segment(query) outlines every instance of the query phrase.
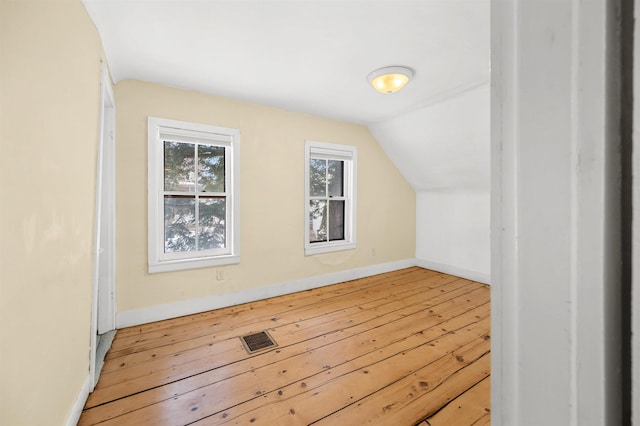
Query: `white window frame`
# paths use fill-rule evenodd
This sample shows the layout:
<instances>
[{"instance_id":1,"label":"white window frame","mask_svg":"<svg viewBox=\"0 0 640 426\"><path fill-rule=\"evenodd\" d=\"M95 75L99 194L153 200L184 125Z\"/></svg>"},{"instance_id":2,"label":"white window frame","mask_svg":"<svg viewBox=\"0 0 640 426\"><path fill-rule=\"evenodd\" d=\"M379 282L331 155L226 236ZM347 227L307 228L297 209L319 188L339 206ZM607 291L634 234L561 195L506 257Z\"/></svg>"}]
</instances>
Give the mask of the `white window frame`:
<instances>
[{"instance_id":1,"label":"white window frame","mask_svg":"<svg viewBox=\"0 0 640 426\"><path fill-rule=\"evenodd\" d=\"M149 273L172 271L240 263L240 202L239 174L240 166L240 131L235 129L148 116L148 263ZM225 147L225 158L226 228L226 248L197 252L165 253L164 248L164 139L163 134L187 141L199 141Z\"/></svg>"},{"instance_id":2,"label":"white window frame","mask_svg":"<svg viewBox=\"0 0 640 426\"><path fill-rule=\"evenodd\" d=\"M357 188L357 147L348 145L335 144L306 140L305 145L305 200L304 240L305 256L352 249L356 249L356 224ZM310 176L309 167L311 158L319 158L340 160L344 161L344 177L345 207L344 240L311 243L309 236L310 206Z\"/></svg>"}]
</instances>

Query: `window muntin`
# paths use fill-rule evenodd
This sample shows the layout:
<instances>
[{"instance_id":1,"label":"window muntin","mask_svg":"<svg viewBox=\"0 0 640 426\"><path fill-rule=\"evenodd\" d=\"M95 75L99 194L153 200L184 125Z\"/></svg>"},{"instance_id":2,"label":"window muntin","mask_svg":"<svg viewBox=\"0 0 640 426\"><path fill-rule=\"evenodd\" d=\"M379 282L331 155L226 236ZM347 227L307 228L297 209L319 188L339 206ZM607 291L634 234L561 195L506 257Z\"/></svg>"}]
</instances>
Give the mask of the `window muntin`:
<instances>
[{"instance_id":1,"label":"window muntin","mask_svg":"<svg viewBox=\"0 0 640 426\"><path fill-rule=\"evenodd\" d=\"M305 224L305 255L355 248L355 189L357 148L350 146L307 141L305 149L305 211L306 215Z\"/></svg>"},{"instance_id":2,"label":"window muntin","mask_svg":"<svg viewBox=\"0 0 640 426\"><path fill-rule=\"evenodd\" d=\"M239 262L238 225L239 217L237 191L239 130L149 117L149 272L156 272L219 265Z\"/></svg>"}]
</instances>

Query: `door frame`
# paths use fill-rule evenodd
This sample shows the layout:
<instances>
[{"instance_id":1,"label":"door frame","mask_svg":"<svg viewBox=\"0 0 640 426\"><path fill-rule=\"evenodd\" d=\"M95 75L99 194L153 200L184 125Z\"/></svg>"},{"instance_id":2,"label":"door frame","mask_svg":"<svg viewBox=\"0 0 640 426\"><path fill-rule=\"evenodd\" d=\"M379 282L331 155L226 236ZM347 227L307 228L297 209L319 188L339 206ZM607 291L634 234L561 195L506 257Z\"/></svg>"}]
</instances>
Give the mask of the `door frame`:
<instances>
[{"instance_id":1,"label":"door frame","mask_svg":"<svg viewBox=\"0 0 640 426\"><path fill-rule=\"evenodd\" d=\"M98 333L104 333L115 329L115 101L111 81L105 61L101 65L101 84L96 189L93 277L91 316L90 365L91 388L94 388L98 380L101 360L97 360L98 342ZM101 275L107 278L101 280Z\"/></svg>"}]
</instances>

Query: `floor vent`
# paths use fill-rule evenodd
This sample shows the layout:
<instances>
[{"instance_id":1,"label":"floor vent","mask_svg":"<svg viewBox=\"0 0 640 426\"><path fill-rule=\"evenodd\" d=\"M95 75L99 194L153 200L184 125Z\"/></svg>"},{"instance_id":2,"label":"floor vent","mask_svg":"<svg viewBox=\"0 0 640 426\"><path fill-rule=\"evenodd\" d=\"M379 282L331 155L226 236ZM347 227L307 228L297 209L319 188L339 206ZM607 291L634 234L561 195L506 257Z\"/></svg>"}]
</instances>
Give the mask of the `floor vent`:
<instances>
[{"instance_id":1,"label":"floor vent","mask_svg":"<svg viewBox=\"0 0 640 426\"><path fill-rule=\"evenodd\" d=\"M246 351L250 354L268 348L277 346L277 344L265 330L260 332L240 337L240 339Z\"/></svg>"}]
</instances>

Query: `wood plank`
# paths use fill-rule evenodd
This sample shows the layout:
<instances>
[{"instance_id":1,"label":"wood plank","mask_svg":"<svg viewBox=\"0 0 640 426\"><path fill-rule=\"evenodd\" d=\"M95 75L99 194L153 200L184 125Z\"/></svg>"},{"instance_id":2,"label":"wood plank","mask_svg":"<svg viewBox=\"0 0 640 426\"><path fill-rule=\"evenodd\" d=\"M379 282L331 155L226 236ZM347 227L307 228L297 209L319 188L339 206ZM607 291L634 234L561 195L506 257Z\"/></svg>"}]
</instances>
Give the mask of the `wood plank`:
<instances>
[{"instance_id":1,"label":"wood plank","mask_svg":"<svg viewBox=\"0 0 640 426\"><path fill-rule=\"evenodd\" d=\"M351 340L341 341L290 357L284 354L281 360L246 371L245 366L238 369L245 372L229 378L223 378L211 385L205 386L171 399L164 404L160 418L153 417L153 413L160 413L155 407L148 407L125 419L132 422L151 421L156 423L175 422L176 418L194 420L189 417L189 410L195 406L199 407L197 416L212 415L226 407L231 407L263 395L276 393L293 382L307 382L307 388L312 389L312 377L319 374L324 381L324 373L330 370L334 371L339 365L328 365L326 360L343 358L335 353L340 352L354 358L346 362L345 371L351 371L356 358L361 357L368 362L392 353L399 353L418 344L423 345L425 340L436 347L435 339L444 335L456 336L450 331L463 329L473 323L479 323L476 314L484 314L483 333L488 326L488 307L480 307L467 314L440 323L438 328L425 328L427 325L417 325L412 329L407 329L406 325L398 324L399 329L405 328L410 336L397 341L385 342L384 345L370 338L376 334L371 331L357 336ZM206 395L222 395L226 397L212 401ZM467 332L472 333L472 329L466 328Z\"/></svg>"},{"instance_id":2,"label":"wood plank","mask_svg":"<svg viewBox=\"0 0 640 426\"><path fill-rule=\"evenodd\" d=\"M471 425L474 426L491 426L491 418L490 414L486 414L486 415L479 419Z\"/></svg>"},{"instance_id":3,"label":"wood plank","mask_svg":"<svg viewBox=\"0 0 640 426\"><path fill-rule=\"evenodd\" d=\"M451 285L451 291L445 292L438 288L425 291L420 294L412 296L413 300L409 303L405 300L395 300L380 306L376 306L370 309L357 309L348 315L313 317L308 320L276 327L268 328L281 347L292 344L301 339L308 340L312 337L338 331L345 331L356 326L365 324L382 316L391 314L398 318L434 305L451 297L469 292L469 283L460 279L456 284ZM100 391L105 388L131 379L143 375L155 374L160 371L172 369L177 374L176 365L171 363L178 357L175 353L173 357L157 357L139 368L124 369L117 374L107 373L101 376L96 390ZM216 357L222 363L226 358L218 356L222 353L236 349L236 357L244 357L242 348L238 343L237 337L252 331L257 331L261 329L243 329L219 335L217 339L210 340L199 352ZM215 364L210 364L216 360L207 360L207 369L212 369ZM155 364L161 366L156 370L147 370ZM197 356L195 362L204 359ZM274 325L272 320L267 325ZM179 365L185 365L189 362L184 362ZM169 380L173 377L169 376L165 380Z\"/></svg>"},{"instance_id":4,"label":"wood plank","mask_svg":"<svg viewBox=\"0 0 640 426\"><path fill-rule=\"evenodd\" d=\"M457 423L468 424L474 424L487 416L490 412L489 400L485 396L490 394L490 379L487 377L477 384L453 400L429 418L428 423L432 426L449 426Z\"/></svg>"},{"instance_id":5,"label":"wood plank","mask_svg":"<svg viewBox=\"0 0 640 426\"><path fill-rule=\"evenodd\" d=\"M408 375L424 364L424 360L438 357L447 358L439 352L446 352L459 346L461 339L452 332L435 337L428 334L416 334L406 340L354 359L342 366L334 367L327 371L291 384L270 394L259 402L259 406L253 408L238 416L234 414L239 411L245 411L248 407L238 406L220 413L217 417L202 420L196 425L253 423L262 424L311 424L373 393L395 381L398 375ZM488 325L488 321L484 320L471 326L471 328L484 331ZM347 417L343 423L338 422L333 424L355 424ZM441 367L443 362L435 363L434 369Z\"/></svg>"},{"instance_id":6,"label":"wood plank","mask_svg":"<svg viewBox=\"0 0 640 426\"><path fill-rule=\"evenodd\" d=\"M190 324L174 326L160 330L123 338L118 337L109 355L109 359L134 352L138 352L156 346L159 341L164 345L172 344L182 341L191 339L199 335L213 334L223 331L228 331L230 319L234 328L255 324L257 320L268 323L274 318L279 319L297 317L311 318L314 314L306 314L309 309L326 309L321 313L325 316L327 303L336 300L334 308L338 311L340 302L349 302L348 295L355 293L350 293L321 297L310 297L305 299L306 303L295 305L285 303L278 304L278 309L274 309L269 304L261 309L248 310L242 314L234 313L231 317L225 316L217 318L213 321L200 321ZM407 291L415 291L416 289L409 286L415 281L390 282L384 287L377 286L360 289L357 293L357 298L376 297L388 290L388 285L395 287L394 294L402 295ZM422 279L421 282L424 287L431 287L440 286L454 280L454 277L444 278L436 276L430 279ZM409 288L404 291L403 286Z\"/></svg>"},{"instance_id":7,"label":"wood plank","mask_svg":"<svg viewBox=\"0 0 640 426\"><path fill-rule=\"evenodd\" d=\"M300 319L296 318L290 321L280 318L275 322L272 318L266 322L260 321L256 323L261 326L253 325L238 328L231 327L227 330L211 336L200 336L174 345L166 346L142 353L133 354L116 362L107 362L98 387L101 388L112 384L112 373L118 373L118 377L130 377L135 374L131 368L144 363L146 367L153 368L154 365L170 368L179 363L183 363L217 353L213 343L225 340L233 339L246 334L267 329L277 331L276 335L291 335L302 330L309 336L312 327L318 327L330 322L332 327L339 325L339 321L355 324L359 319L364 317L364 312L370 309L378 315L383 312L388 312L399 306L417 305L419 301L428 299L430 293L422 291L409 294L400 300L397 294L355 306L349 301L338 311L331 312L325 315L311 315L306 319ZM463 286L466 282L460 281L448 287L449 294L453 291ZM287 342L278 340L281 346ZM145 370L142 374L148 374Z\"/></svg>"},{"instance_id":8,"label":"wood plank","mask_svg":"<svg viewBox=\"0 0 640 426\"><path fill-rule=\"evenodd\" d=\"M423 418L435 412L442 406L467 389L469 381L478 381L490 375L490 369L489 342L472 345L465 351L458 351L441 358L438 363L434 363L386 388L383 392L374 393L365 399L322 419L314 424L345 424L350 421L354 424L367 422L382 424L412 424L419 418Z\"/></svg>"},{"instance_id":9,"label":"wood plank","mask_svg":"<svg viewBox=\"0 0 640 426\"><path fill-rule=\"evenodd\" d=\"M135 353L142 352L164 346L176 347L176 343L187 343L198 337L209 336L216 338L222 338L226 335L239 335L239 333L249 333L256 330L272 327L276 317L277 323L285 324L289 321L298 321L326 315L332 312L327 311L326 303L321 304L315 299L314 302L294 309L287 313L268 311L262 314L256 310L252 312L250 318L242 318L234 315L230 318L218 318L209 322L208 327L203 327L200 323L188 324L184 330L181 326L164 330L158 340L164 338L160 346L150 338L141 337L134 341L129 341L129 345L136 345ZM409 281L398 283L393 294L389 295L387 287L373 290L368 288L358 293L358 299L370 298L372 304L387 302L394 299L410 297L414 294L427 289L440 287L452 281L461 281L453 277L443 279L439 277L434 277L422 281L422 288L416 288L413 281ZM132 354L132 349L124 350L117 350L123 344L119 334L113 344L118 343L110 352L107 360ZM353 306L352 301L348 298L344 297L331 304L335 311ZM177 334L181 332L185 335L181 339ZM109 366L105 364L106 372L110 371ZM408 289L402 288L409 285ZM143 333L146 337L149 333ZM368 307L363 305L364 310ZM132 362L128 361L127 366Z\"/></svg>"},{"instance_id":10,"label":"wood plank","mask_svg":"<svg viewBox=\"0 0 640 426\"><path fill-rule=\"evenodd\" d=\"M284 353L303 353L331 343L341 341L371 328L385 327L381 329L401 330L408 322L425 319L443 317L466 309L464 303L477 292L485 303L488 299L488 294L478 289L469 291L466 284L446 294L435 289L432 294L428 291L416 297L416 303L407 305L404 301L392 304L382 311L375 309L368 311L361 311L347 319L341 321L323 322L317 325L310 324L303 328L292 326L269 330L280 345L278 349L271 349L272 357L282 358L281 352L291 345L298 345ZM86 407L91 407L145 390L183 379L188 379L196 374L207 373L205 377L195 377L197 381L210 381L220 376L220 372L215 370L228 363L229 358L235 361L225 372L241 370L251 362L240 363L253 359L252 355L247 355L238 339L227 339L212 346L217 352L210 356L156 371L149 371L145 374L136 376L141 380L129 380L118 377L116 383L99 387L89 396ZM271 359L263 354L263 360ZM416 318L410 319L409 316L416 314ZM315 342L313 337L319 337ZM100 380L104 384L102 376Z\"/></svg>"},{"instance_id":11,"label":"wood plank","mask_svg":"<svg viewBox=\"0 0 640 426\"><path fill-rule=\"evenodd\" d=\"M191 324L203 320L210 321L218 318L232 316L236 318L246 314L253 315L266 307L271 313L275 313L277 309L305 305L310 301L325 300L329 297L355 292L362 288L372 288L376 286L385 286L396 280L401 280L407 276L418 278L438 278L443 279L446 275L415 267L406 269L337 284L285 295L200 313L127 328L119 330L121 337L144 334L185 324Z\"/></svg>"},{"instance_id":12,"label":"wood plank","mask_svg":"<svg viewBox=\"0 0 640 426\"><path fill-rule=\"evenodd\" d=\"M488 286L413 266L403 270L251 303L134 327L118 331L96 389L88 399L78 425L150 425L189 424L206 425L250 423L307 425L312 424L420 424L490 424L489 402L490 294ZM267 329L280 346L253 354L246 354L238 338L242 334Z\"/></svg>"}]
</instances>

